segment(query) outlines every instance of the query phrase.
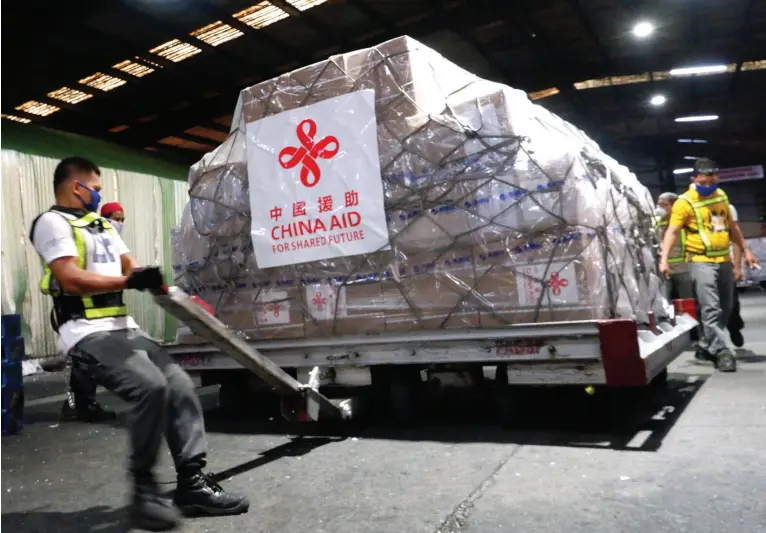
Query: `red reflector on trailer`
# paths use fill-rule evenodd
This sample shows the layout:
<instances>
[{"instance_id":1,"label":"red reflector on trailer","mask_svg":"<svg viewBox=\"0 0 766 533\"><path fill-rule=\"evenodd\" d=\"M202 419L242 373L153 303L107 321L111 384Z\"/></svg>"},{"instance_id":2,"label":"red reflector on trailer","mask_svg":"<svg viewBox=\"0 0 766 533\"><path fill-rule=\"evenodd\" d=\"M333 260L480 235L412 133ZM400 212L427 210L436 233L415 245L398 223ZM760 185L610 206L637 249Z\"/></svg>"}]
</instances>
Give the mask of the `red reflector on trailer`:
<instances>
[{"instance_id":1,"label":"red reflector on trailer","mask_svg":"<svg viewBox=\"0 0 766 533\"><path fill-rule=\"evenodd\" d=\"M599 334L602 359L605 372L606 384L610 386L639 386L647 384L647 374L645 364L641 357L638 339L638 328L635 321L628 319L611 319L599 321Z\"/></svg>"},{"instance_id":2,"label":"red reflector on trailer","mask_svg":"<svg viewBox=\"0 0 766 533\"><path fill-rule=\"evenodd\" d=\"M214 312L212 306L211 306L206 302L197 296L191 296L191 300L193 301L201 307L210 314L214 316Z\"/></svg>"},{"instance_id":3,"label":"red reflector on trailer","mask_svg":"<svg viewBox=\"0 0 766 533\"><path fill-rule=\"evenodd\" d=\"M674 299L673 302L675 310L677 314L687 314L693 318L697 318L696 299Z\"/></svg>"}]
</instances>

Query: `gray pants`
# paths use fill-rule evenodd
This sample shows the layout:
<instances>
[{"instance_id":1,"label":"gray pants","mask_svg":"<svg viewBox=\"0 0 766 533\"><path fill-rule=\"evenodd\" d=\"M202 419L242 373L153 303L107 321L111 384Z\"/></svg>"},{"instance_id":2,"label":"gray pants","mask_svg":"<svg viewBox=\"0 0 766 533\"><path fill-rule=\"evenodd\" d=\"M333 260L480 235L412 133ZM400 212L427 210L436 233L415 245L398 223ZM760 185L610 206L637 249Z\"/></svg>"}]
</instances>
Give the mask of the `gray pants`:
<instances>
[{"instance_id":1,"label":"gray pants","mask_svg":"<svg viewBox=\"0 0 766 533\"><path fill-rule=\"evenodd\" d=\"M725 329L732 309L735 283L731 261L717 264L709 263L690 263L690 269L699 309L701 332L700 347L706 350L713 356L729 351L726 341Z\"/></svg>"},{"instance_id":2,"label":"gray pants","mask_svg":"<svg viewBox=\"0 0 766 533\"><path fill-rule=\"evenodd\" d=\"M137 479L149 477L157 460L164 433L178 473L189 472L205 466L206 444L203 414L192 380L161 346L146 336L139 330L121 330L119 331L94 333L81 340L70 352L70 356L93 376L98 383L133 405L129 420L132 450L130 461L130 470Z\"/></svg>"},{"instance_id":3,"label":"gray pants","mask_svg":"<svg viewBox=\"0 0 766 533\"><path fill-rule=\"evenodd\" d=\"M675 273L671 273L669 277L665 282L664 293L665 291L665 298L669 300L676 299L690 299L694 297L693 286L693 282L690 273L688 272Z\"/></svg>"}]
</instances>

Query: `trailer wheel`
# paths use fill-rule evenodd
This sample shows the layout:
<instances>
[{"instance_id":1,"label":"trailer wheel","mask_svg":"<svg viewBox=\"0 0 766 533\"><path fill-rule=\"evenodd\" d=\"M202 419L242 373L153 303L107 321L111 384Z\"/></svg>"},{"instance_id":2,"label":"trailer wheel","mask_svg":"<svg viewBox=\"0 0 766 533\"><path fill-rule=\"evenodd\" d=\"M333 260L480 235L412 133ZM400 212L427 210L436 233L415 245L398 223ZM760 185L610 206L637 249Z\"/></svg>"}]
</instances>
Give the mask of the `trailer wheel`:
<instances>
[{"instance_id":1,"label":"trailer wheel","mask_svg":"<svg viewBox=\"0 0 766 533\"><path fill-rule=\"evenodd\" d=\"M512 393L509 383L506 364L498 364L496 368L495 377L490 396L495 418L502 427L512 427L517 420L519 412L518 405L519 403Z\"/></svg>"},{"instance_id":2,"label":"trailer wheel","mask_svg":"<svg viewBox=\"0 0 766 533\"><path fill-rule=\"evenodd\" d=\"M395 369L396 371L389 374L388 394L389 406L389 414L392 421L395 425L405 427L411 427L417 422L419 413L418 404L418 399L419 385L421 385L419 372L417 370L405 369Z\"/></svg>"},{"instance_id":3,"label":"trailer wheel","mask_svg":"<svg viewBox=\"0 0 766 533\"><path fill-rule=\"evenodd\" d=\"M650 383L651 388L657 391L666 389L668 385L669 376L668 369L666 368L654 377Z\"/></svg>"},{"instance_id":4,"label":"trailer wheel","mask_svg":"<svg viewBox=\"0 0 766 533\"><path fill-rule=\"evenodd\" d=\"M236 379L240 376L231 376L222 382L219 391L218 398L219 410L226 418L237 418L242 417L245 413L244 407L248 402L248 389L246 379Z\"/></svg>"}]
</instances>

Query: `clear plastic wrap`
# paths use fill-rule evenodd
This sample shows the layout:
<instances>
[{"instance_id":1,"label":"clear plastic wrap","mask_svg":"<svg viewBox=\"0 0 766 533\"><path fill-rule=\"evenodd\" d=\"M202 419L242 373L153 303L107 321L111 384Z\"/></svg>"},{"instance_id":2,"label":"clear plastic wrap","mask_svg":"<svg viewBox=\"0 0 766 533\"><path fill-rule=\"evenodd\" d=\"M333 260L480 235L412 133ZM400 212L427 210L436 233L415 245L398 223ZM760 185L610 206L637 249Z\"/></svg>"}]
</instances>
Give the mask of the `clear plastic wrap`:
<instances>
[{"instance_id":1,"label":"clear plastic wrap","mask_svg":"<svg viewBox=\"0 0 766 533\"><path fill-rule=\"evenodd\" d=\"M231 136L219 147L193 166L190 172L190 205L173 237L177 283L207 300L224 322L254 338L306 337L447 328L497 327L526 322L564 321L621 316L647 322L649 311L661 313L651 195L629 170L602 152L582 131L530 101L523 92L475 77L414 40L404 36L373 48L337 56L241 91ZM391 249L382 252L259 270L250 238L245 123L361 89L375 89L379 152Z\"/></svg>"}]
</instances>

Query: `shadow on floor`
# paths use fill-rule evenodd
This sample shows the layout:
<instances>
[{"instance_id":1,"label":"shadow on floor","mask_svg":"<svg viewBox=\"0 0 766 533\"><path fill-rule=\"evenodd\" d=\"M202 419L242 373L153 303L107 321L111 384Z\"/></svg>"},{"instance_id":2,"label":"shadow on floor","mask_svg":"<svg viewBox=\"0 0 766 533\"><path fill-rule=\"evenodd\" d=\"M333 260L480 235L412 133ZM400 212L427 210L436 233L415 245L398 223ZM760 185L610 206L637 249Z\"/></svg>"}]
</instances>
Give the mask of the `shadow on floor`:
<instances>
[{"instance_id":1,"label":"shadow on floor","mask_svg":"<svg viewBox=\"0 0 766 533\"><path fill-rule=\"evenodd\" d=\"M741 348L736 350L736 357L738 362L743 363L759 363L766 362L766 356L757 354L752 351L748 349L743 349Z\"/></svg>"},{"instance_id":2,"label":"shadow on floor","mask_svg":"<svg viewBox=\"0 0 766 533\"><path fill-rule=\"evenodd\" d=\"M45 508L18 513L3 513L0 522L3 531L22 533L126 533L126 509L116 509L103 506L95 506L80 511L68 512L47 511Z\"/></svg>"},{"instance_id":3,"label":"shadow on floor","mask_svg":"<svg viewBox=\"0 0 766 533\"><path fill-rule=\"evenodd\" d=\"M590 396L580 387L565 389L529 389L513 397L515 416L510 420L499 420L493 404L484 397L472 397L461 394L450 394L430 404L413 425L404 428L394 427L376 414L351 425L335 424L290 424L281 420L276 409L262 410L257 418L243 412L234 420L215 410L206 414L206 425L209 432L231 434L298 434L306 436L331 436L420 441L463 442L499 442L520 444L642 451L657 451L677 420L706 381L705 376L670 375L667 387L663 389L648 389L646 394L621 391L598 390Z\"/></svg>"}]
</instances>

